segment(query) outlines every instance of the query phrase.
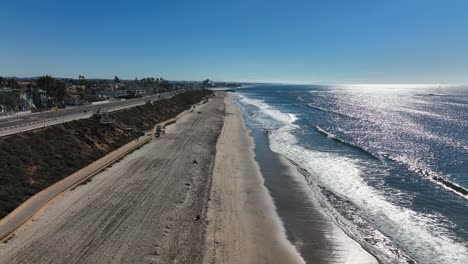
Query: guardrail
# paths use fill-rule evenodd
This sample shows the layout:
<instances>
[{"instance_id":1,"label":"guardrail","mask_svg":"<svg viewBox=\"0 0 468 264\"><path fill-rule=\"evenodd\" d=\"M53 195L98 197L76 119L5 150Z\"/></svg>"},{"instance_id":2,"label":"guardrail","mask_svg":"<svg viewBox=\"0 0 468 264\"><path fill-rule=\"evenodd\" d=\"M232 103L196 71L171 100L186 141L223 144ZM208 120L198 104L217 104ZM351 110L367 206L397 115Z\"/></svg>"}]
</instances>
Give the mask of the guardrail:
<instances>
[{"instance_id":1,"label":"guardrail","mask_svg":"<svg viewBox=\"0 0 468 264\"><path fill-rule=\"evenodd\" d=\"M72 121L91 117L91 116L97 112L82 112L68 115L60 117L56 117L37 121L34 121L23 124L14 125L7 127L0 128L0 137L6 136L42 128L58 124ZM117 111L122 109L134 107L142 103L134 103L136 104L131 104L124 107L120 106L112 107L105 111L113 112L111 111Z\"/></svg>"},{"instance_id":2,"label":"guardrail","mask_svg":"<svg viewBox=\"0 0 468 264\"><path fill-rule=\"evenodd\" d=\"M38 129L43 128L50 126L72 121L91 117L93 113L76 113L74 114L68 115L61 117L56 117L43 120L34 121L23 124L13 125L8 127L0 128L0 137L6 136L14 134Z\"/></svg>"},{"instance_id":3,"label":"guardrail","mask_svg":"<svg viewBox=\"0 0 468 264\"><path fill-rule=\"evenodd\" d=\"M24 124L14 125L8 127L0 128L0 137L3 137L19 133L30 131L47 127L59 124L76 120L88 118L92 116L92 114L97 113L94 111L90 111L88 112L82 112L68 115L61 117L56 117L38 121L29 122ZM128 105L124 105L108 106L110 108L100 109L104 111L112 112L134 107L141 105L145 105L146 101L131 102L127 100ZM154 95L149 97L155 101L169 98L180 93L176 93L171 95L164 93L159 95L160 97ZM99 106L98 104L94 106Z\"/></svg>"}]
</instances>

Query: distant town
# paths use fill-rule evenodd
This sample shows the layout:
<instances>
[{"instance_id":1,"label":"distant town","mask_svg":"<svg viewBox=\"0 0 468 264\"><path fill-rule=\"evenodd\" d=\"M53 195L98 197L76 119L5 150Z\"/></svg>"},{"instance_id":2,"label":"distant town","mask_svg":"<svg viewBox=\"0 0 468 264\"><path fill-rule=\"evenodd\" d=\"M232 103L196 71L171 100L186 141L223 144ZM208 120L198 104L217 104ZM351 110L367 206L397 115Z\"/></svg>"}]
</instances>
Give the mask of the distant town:
<instances>
[{"instance_id":1,"label":"distant town","mask_svg":"<svg viewBox=\"0 0 468 264\"><path fill-rule=\"evenodd\" d=\"M192 81L169 81L161 77L157 78L152 77L130 80L123 80L116 76L112 79L88 79L80 74L77 79L69 78L55 78L46 74L45 76L32 78L8 78L0 77L0 115L11 114L27 111L36 112L53 109L65 108L68 106L76 106L102 103L148 96L166 92L173 92L183 90L189 90L205 88L228 87L232 88L240 86L240 83L216 82L209 79L200 82Z\"/></svg>"}]
</instances>

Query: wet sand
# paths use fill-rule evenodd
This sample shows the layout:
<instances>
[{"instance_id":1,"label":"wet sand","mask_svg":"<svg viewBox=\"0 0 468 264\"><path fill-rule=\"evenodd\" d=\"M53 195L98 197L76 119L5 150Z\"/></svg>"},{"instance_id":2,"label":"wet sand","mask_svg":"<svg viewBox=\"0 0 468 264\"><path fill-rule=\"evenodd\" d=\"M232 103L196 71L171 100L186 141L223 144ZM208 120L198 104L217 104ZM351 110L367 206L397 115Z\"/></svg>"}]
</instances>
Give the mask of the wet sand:
<instances>
[{"instance_id":1,"label":"wet sand","mask_svg":"<svg viewBox=\"0 0 468 264\"><path fill-rule=\"evenodd\" d=\"M244 123L241 111L233 101L233 96L229 95L225 100L226 106L226 116L224 126L217 144L217 153L213 173L212 186L208 211L207 250L204 261L205 264L264 263L276 263L280 264L293 263L305 263L296 249L287 239L285 231L278 216L272 199L265 186L257 164L254 159L253 150L253 141Z\"/></svg>"}]
</instances>

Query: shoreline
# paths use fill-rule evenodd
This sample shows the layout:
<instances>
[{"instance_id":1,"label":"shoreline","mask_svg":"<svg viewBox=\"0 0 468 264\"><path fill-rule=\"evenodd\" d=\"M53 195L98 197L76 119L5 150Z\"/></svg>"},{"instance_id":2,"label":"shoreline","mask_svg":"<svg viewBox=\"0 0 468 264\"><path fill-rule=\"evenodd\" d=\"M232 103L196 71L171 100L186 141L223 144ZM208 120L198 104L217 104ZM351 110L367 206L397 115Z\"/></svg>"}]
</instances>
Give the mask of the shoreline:
<instances>
[{"instance_id":1,"label":"shoreline","mask_svg":"<svg viewBox=\"0 0 468 264\"><path fill-rule=\"evenodd\" d=\"M351 241L336 245L338 231L325 228L323 219L317 222L321 212L309 211L311 198L302 195L307 186L296 182L297 175L279 154L271 152L264 132L249 127L248 121L232 93L219 92L206 104L197 106L197 113L183 115L160 139L154 140L93 177L91 181L63 193L53 200L27 223L14 232L15 236L0 248L0 263L28 263L39 262L62 263L96 263L109 261L123 263L148 262L153 263L188 262L211 264L224 263L343 263L352 260L356 263L371 263L343 257L345 252L357 254ZM258 150L267 147L273 156ZM274 182L284 178L288 182ZM312 215L316 218L303 218Z\"/></svg>"},{"instance_id":2,"label":"shoreline","mask_svg":"<svg viewBox=\"0 0 468 264\"><path fill-rule=\"evenodd\" d=\"M295 244L304 259L308 263L368 263L377 264L378 260L353 239L325 212L320 200L309 187L305 178L295 165L281 155L272 151L268 137L264 130L257 128L249 122L248 113L241 103L242 110L246 118L246 123L251 131L255 144L255 160L259 165L261 173L265 181L265 185L274 199L278 215L282 218L289 240Z\"/></svg>"},{"instance_id":3,"label":"shoreline","mask_svg":"<svg viewBox=\"0 0 468 264\"><path fill-rule=\"evenodd\" d=\"M254 156L254 142L244 121L241 110L234 102L234 96L228 93L225 98L226 112L224 125L216 147L216 156L213 170L211 191L208 206L208 222L206 237L207 250L204 259L204 264L219 263L305 263L295 246L291 244L287 238L285 229L276 211L276 207L268 190L264 185L264 180Z\"/></svg>"}]
</instances>

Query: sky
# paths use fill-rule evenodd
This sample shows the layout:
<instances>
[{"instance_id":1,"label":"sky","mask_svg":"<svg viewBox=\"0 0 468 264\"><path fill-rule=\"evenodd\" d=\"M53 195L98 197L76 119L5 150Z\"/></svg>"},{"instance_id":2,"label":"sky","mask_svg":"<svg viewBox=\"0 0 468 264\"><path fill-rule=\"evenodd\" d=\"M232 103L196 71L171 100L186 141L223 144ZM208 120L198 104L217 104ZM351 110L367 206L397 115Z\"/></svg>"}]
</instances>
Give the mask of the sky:
<instances>
[{"instance_id":1,"label":"sky","mask_svg":"<svg viewBox=\"0 0 468 264\"><path fill-rule=\"evenodd\" d=\"M78 1L60 0L0 0L0 76L28 77L48 74L59 77L112 78L116 75L125 79L149 77L162 77L172 80L200 80L208 78L220 81L304 83L468 83L468 0L291 0L287 1L265 0L152 0L114 1L82 0Z\"/></svg>"}]
</instances>

